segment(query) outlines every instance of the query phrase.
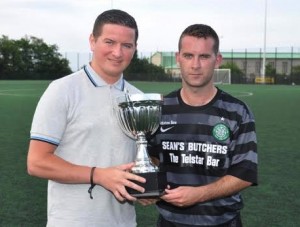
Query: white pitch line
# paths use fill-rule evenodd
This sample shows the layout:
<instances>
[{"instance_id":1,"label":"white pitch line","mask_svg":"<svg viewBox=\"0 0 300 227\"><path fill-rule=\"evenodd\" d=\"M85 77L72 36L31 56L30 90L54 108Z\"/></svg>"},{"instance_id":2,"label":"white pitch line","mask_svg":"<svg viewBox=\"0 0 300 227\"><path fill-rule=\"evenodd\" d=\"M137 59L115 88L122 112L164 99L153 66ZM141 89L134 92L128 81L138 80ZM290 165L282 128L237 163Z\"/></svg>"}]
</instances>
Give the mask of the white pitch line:
<instances>
[{"instance_id":1,"label":"white pitch line","mask_svg":"<svg viewBox=\"0 0 300 227\"><path fill-rule=\"evenodd\" d=\"M25 91L34 90L38 90L36 89L8 89L6 90L0 90L0 92L2 92L5 91L3 92L8 91Z\"/></svg>"},{"instance_id":2,"label":"white pitch line","mask_svg":"<svg viewBox=\"0 0 300 227\"><path fill-rule=\"evenodd\" d=\"M253 96L253 93L251 92L236 92L241 94L237 95L235 96L237 97L244 97Z\"/></svg>"},{"instance_id":3,"label":"white pitch line","mask_svg":"<svg viewBox=\"0 0 300 227\"><path fill-rule=\"evenodd\" d=\"M11 93L7 93L5 92L20 91L34 91L39 89L8 89L6 90L0 90L0 96L35 96L37 95L27 94L19 94Z\"/></svg>"}]
</instances>

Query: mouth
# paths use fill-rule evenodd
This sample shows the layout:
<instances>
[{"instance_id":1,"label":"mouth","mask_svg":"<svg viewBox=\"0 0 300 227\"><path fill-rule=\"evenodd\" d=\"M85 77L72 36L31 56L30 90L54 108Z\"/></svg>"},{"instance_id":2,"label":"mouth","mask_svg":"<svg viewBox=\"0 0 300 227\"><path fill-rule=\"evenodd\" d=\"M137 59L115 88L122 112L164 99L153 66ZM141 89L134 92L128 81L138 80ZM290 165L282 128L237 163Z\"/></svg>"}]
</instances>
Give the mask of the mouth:
<instances>
[{"instance_id":1,"label":"mouth","mask_svg":"<svg viewBox=\"0 0 300 227\"><path fill-rule=\"evenodd\" d=\"M191 73L190 75L194 77L201 77L203 75L200 73Z\"/></svg>"},{"instance_id":2,"label":"mouth","mask_svg":"<svg viewBox=\"0 0 300 227\"><path fill-rule=\"evenodd\" d=\"M122 62L122 60L120 59L108 59L111 63L116 64L121 64Z\"/></svg>"}]
</instances>

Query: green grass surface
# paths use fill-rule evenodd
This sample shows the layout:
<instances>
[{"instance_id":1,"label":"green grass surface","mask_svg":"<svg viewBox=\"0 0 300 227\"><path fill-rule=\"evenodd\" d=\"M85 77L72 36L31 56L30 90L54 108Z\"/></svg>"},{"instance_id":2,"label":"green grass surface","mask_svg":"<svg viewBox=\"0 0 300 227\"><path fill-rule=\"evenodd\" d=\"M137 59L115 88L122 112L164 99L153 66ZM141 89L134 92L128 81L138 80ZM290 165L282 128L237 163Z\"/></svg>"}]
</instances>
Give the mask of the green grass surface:
<instances>
[{"instance_id":1,"label":"green grass surface","mask_svg":"<svg viewBox=\"0 0 300 227\"><path fill-rule=\"evenodd\" d=\"M244 227L295 227L300 225L300 199L297 192L300 187L300 121L300 86L234 85L228 85L221 88L246 102L254 112L258 138L259 160L259 186L246 189L243 193L245 204L242 214ZM40 96L48 85L48 81L0 81L0 206L0 226L46 226L46 199L47 181L28 176L26 170L26 160L30 127L34 111ZM137 215L138 227L155 226L157 212L154 206L144 207L137 205ZM135 82L134 84L145 92L155 92L166 93L180 87L180 83L144 82Z\"/></svg>"}]
</instances>

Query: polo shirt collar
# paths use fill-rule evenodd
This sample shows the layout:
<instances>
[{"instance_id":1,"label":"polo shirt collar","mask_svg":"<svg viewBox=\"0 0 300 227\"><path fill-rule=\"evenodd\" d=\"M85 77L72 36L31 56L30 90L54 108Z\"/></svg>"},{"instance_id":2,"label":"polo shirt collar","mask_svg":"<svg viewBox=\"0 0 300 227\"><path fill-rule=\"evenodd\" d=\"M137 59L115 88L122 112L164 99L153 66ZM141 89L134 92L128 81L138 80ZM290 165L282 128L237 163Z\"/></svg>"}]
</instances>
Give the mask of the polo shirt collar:
<instances>
[{"instance_id":1,"label":"polo shirt collar","mask_svg":"<svg viewBox=\"0 0 300 227\"><path fill-rule=\"evenodd\" d=\"M96 73L90 65L91 64L88 64L83 67L83 68L87 76L91 82L95 87L101 87L109 85ZM123 91L125 86L125 82L122 74L119 80L115 83L112 86L121 91Z\"/></svg>"}]
</instances>

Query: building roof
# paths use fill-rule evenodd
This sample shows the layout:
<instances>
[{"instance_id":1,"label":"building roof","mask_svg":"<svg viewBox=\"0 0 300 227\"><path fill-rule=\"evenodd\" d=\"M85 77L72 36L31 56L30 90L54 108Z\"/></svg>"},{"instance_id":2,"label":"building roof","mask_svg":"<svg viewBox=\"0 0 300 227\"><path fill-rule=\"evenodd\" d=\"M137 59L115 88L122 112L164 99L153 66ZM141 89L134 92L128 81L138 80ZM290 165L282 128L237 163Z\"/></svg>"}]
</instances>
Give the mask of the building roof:
<instances>
[{"instance_id":1,"label":"building roof","mask_svg":"<svg viewBox=\"0 0 300 227\"><path fill-rule=\"evenodd\" d=\"M243 58L252 59L256 59L263 58L263 52L248 52L244 51L246 52L221 52L222 55L224 59L239 59ZM266 54L266 58L269 59L300 59L300 53L286 52L267 52Z\"/></svg>"},{"instance_id":2,"label":"building roof","mask_svg":"<svg viewBox=\"0 0 300 227\"><path fill-rule=\"evenodd\" d=\"M233 51L229 52L225 52L221 51L224 60L233 59L262 59L263 57L263 52L247 52L246 50L243 52L235 52ZM150 57L152 58L156 56L160 56L160 65L167 69L178 68L175 57L175 52L156 52ZM300 52L267 52L266 54L266 58L267 60L274 59L288 59L286 60L295 59L300 60Z\"/></svg>"}]
</instances>

